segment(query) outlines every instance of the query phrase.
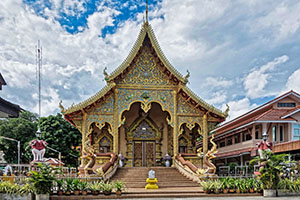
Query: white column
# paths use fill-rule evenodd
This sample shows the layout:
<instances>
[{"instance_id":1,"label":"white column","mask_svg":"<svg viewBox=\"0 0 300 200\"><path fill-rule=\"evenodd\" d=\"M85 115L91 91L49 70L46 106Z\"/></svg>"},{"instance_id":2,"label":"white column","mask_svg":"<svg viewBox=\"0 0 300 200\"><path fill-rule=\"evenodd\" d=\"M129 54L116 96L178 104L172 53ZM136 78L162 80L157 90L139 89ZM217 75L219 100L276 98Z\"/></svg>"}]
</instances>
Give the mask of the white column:
<instances>
[{"instance_id":1,"label":"white column","mask_svg":"<svg viewBox=\"0 0 300 200\"><path fill-rule=\"evenodd\" d=\"M262 123L262 134L267 133L267 123Z\"/></svg>"}]
</instances>

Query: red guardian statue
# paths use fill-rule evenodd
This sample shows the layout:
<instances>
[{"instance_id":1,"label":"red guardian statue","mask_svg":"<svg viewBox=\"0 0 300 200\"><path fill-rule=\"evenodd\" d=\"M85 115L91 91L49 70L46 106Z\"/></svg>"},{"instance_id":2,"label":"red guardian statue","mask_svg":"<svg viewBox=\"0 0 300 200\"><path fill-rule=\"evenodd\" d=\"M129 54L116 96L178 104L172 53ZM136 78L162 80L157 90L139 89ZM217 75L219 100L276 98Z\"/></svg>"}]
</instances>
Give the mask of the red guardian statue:
<instances>
[{"instance_id":1,"label":"red guardian statue","mask_svg":"<svg viewBox=\"0 0 300 200\"><path fill-rule=\"evenodd\" d=\"M37 139L32 140L30 143L30 145L32 149L32 153L34 157L33 161L39 161L39 162L43 161L44 156L47 144L48 143L44 141L39 139L41 136L41 132L39 128L38 131L36 133Z\"/></svg>"},{"instance_id":2,"label":"red guardian statue","mask_svg":"<svg viewBox=\"0 0 300 200\"><path fill-rule=\"evenodd\" d=\"M261 159L264 159L263 152L264 151L272 151L272 142L267 141L268 135L267 133L263 133L262 137L263 139L264 140L258 143L257 144L258 148L258 152Z\"/></svg>"}]
</instances>

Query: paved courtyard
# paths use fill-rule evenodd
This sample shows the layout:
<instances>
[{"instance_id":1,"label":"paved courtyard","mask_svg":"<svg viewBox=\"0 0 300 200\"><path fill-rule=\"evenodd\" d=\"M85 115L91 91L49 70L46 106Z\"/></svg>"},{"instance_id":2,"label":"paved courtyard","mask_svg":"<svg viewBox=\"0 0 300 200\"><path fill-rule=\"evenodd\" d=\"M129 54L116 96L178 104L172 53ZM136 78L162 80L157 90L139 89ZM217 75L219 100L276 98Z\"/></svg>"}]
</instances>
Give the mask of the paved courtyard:
<instances>
[{"instance_id":1,"label":"paved courtyard","mask_svg":"<svg viewBox=\"0 0 300 200\"><path fill-rule=\"evenodd\" d=\"M187 198L138 198L126 199L129 200L148 200L153 199L166 200L200 200L213 200L211 199L220 200L268 200L272 199L277 200L299 200L300 198L300 194L299 196L293 197L272 197L268 198L260 196L256 196L242 197L205 197Z\"/></svg>"}]
</instances>

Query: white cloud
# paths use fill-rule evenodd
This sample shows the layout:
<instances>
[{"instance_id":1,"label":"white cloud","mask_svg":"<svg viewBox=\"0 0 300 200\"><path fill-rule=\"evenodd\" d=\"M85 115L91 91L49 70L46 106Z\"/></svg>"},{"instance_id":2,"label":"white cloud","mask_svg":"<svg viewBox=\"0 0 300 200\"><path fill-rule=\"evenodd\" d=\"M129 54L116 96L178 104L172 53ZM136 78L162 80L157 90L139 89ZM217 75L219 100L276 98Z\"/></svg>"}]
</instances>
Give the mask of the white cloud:
<instances>
[{"instance_id":1,"label":"white cloud","mask_svg":"<svg viewBox=\"0 0 300 200\"><path fill-rule=\"evenodd\" d=\"M254 27L259 30L262 28L265 29L272 30L272 36L277 40L281 40L286 38L296 33L300 26L300 5L299 1L295 1L298 3L292 3L290 4L285 2L279 3L277 7L272 10L271 12L264 16L258 19L257 26Z\"/></svg>"},{"instance_id":2,"label":"white cloud","mask_svg":"<svg viewBox=\"0 0 300 200\"><path fill-rule=\"evenodd\" d=\"M151 23L161 46L168 59L183 75L188 68L191 73L190 86L200 97L217 106L228 101L239 108L235 112L246 110L252 107L249 98L263 97L271 77L280 63L290 64L290 62L285 63L289 56L294 63L300 63L300 58L291 55L298 53L300 41L296 37L298 28L299 16L296 16L299 4L283 4L282 1L267 3L256 0L227 1L195 0L184 1L180 0L162 0L157 7L152 7L149 14ZM113 34L107 34L105 38L101 37L101 30L105 27L113 25L120 12L107 1L97 5L97 11L89 15L87 23L78 28L80 32L73 35L67 32L57 21L63 11L70 15L77 16L86 9L83 5L83 0L66 1L58 0L51 0L52 7L44 11L45 18L36 15L30 7L23 4L23 0L3 0L0 4L0 70L9 85L2 90L3 97L21 105L25 109L36 111L35 49L36 41L40 38L43 48L43 102L44 114L49 114L57 111L58 99L62 99L65 106L69 106L73 102L77 103L93 95L104 86L102 71L107 66L110 73L118 67L129 52L137 37L144 13L136 13L136 20L131 18L125 22L121 20ZM249 71L249 66L253 66L252 61L272 55L289 55L280 57L260 68ZM270 30L275 36L277 31L280 39L276 44L263 42L260 37ZM286 85L296 85L297 76L292 75ZM243 77L245 70L249 73L242 84L236 80ZM280 46L281 39L283 44L293 41L290 45ZM255 31L249 31L249 24L254 27ZM287 74L293 73L287 65ZM274 90L282 90L279 88L274 86ZM242 100L236 101L231 100L237 98ZM267 48L272 45L272 49Z\"/></svg>"},{"instance_id":3,"label":"white cloud","mask_svg":"<svg viewBox=\"0 0 300 200\"><path fill-rule=\"evenodd\" d=\"M225 102L227 98L227 96L225 92L223 91L216 91L218 92L214 92L212 95L212 98L211 98L207 100L206 101L210 104L214 105L217 104L221 104Z\"/></svg>"},{"instance_id":4,"label":"white cloud","mask_svg":"<svg viewBox=\"0 0 300 200\"><path fill-rule=\"evenodd\" d=\"M294 72L288 79L288 80L286 84L286 90L294 90L296 92L300 93L300 68Z\"/></svg>"},{"instance_id":5,"label":"white cloud","mask_svg":"<svg viewBox=\"0 0 300 200\"><path fill-rule=\"evenodd\" d=\"M233 81L231 80L227 80L223 77L207 77L204 84L207 86L212 87L220 87L225 88L229 87L233 85Z\"/></svg>"},{"instance_id":6,"label":"white cloud","mask_svg":"<svg viewBox=\"0 0 300 200\"><path fill-rule=\"evenodd\" d=\"M36 100L34 97L36 85L35 46L38 39L40 39L43 50L42 86L43 94L43 114L50 114L57 111L59 99L63 100L65 106L70 106L71 100L77 103L83 100L86 96L91 96L104 86L102 71L107 65L111 71L119 65L131 47L138 32L138 26L134 21L122 29L122 34L130 36L126 38L120 36L121 34L112 35L107 39L100 37L101 33L101 29L108 25L112 25L114 19L113 16L118 15L119 11L100 5L98 8L100 11L90 15L87 20L88 28L74 36L64 30L59 23L51 18L45 18L35 15L29 7L23 5L22 1L13 1L7 0L0 3L0 16L2 17L0 21L0 70L9 86L5 87L12 90L5 93L3 97L8 99L26 109L36 111ZM55 5L59 5L58 1Z\"/></svg>"},{"instance_id":7,"label":"white cloud","mask_svg":"<svg viewBox=\"0 0 300 200\"><path fill-rule=\"evenodd\" d=\"M229 111L229 115L226 121L229 121L243 114L244 114L252 109L253 109L258 106L255 104L251 104L250 100L246 97L245 98L235 101L230 101L227 103L230 109ZM223 104L221 109L224 110L226 110L226 104Z\"/></svg>"},{"instance_id":8,"label":"white cloud","mask_svg":"<svg viewBox=\"0 0 300 200\"><path fill-rule=\"evenodd\" d=\"M246 77L244 81L244 86L247 92L247 96L251 98L256 98L266 96L269 94L264 91L265 87L268 83L268 81L272 76L271 72L275 69L276 66L286 62L289 58L288 56L284 55L283 56L275 58L273 61L269 62L265 65L262 66L257 69L252 69L252 73L251 71Z\"/></svg>"}]
</instances>

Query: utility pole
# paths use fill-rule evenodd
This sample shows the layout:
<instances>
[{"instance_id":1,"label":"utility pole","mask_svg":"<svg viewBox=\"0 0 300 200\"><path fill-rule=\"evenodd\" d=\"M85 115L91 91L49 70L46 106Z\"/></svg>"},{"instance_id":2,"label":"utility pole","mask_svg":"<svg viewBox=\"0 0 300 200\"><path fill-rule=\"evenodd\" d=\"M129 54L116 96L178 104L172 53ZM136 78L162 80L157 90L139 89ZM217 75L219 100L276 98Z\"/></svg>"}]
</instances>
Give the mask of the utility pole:
<instances>
[{"instance_id":1,"label":"utility pole","mask_svg":"<svg viewBox=\"0 0 300 200\"><path fill-rule=\"evenodd\" d=\"M38 96L39 112L39 120L41 116L41 78L42 62L42 47L40 45L40 41L39 39L36 47L36 64L37 68L36 70L38 82ZM40 129L40 125L38 122L38 129Z\"/></svg>"}]
</instances>

